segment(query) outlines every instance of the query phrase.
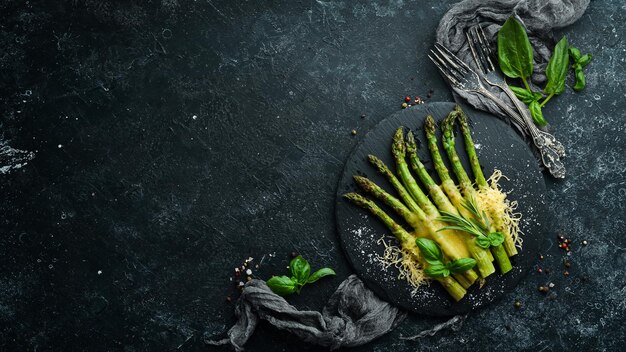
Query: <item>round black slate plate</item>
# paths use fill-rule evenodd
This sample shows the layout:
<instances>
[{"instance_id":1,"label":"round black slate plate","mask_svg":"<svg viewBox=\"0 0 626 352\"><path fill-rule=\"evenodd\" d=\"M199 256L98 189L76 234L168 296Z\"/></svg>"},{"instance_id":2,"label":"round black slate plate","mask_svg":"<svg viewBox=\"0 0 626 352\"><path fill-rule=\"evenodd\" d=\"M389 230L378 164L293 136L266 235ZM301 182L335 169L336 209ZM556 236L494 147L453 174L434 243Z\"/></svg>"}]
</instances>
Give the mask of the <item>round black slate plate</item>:
<instances>
[{"instance_id":1,"label":"round black slate plate","mask_svg":"<svg viewBox=\"0 0 626 352\"><path fill-rule=\"evenodd\" d=\"M366 156L372 154L377 156L393 169L395 165L390 149L393 132L400 126L411 128L420 141L419 153L434 179L438 180L431 163L422 128L424 116L431 113L438 122L453 109L454 103L428 103L403 110L380 122L355 148L347 161L337 189L336 213L338 233L343 249L355 271L368 287L384 299L412 312L435 316L449 316L468 312L489 304L514 288L531 267L538 254L538 248L541 238L547 231L548 220L545 204L545 184L537 162L529 148L510 126L494 116L463 106L472 122L472 131L481 163L487 178L498 167L510 180L502 179L500 183L505 191L510 191L509 199L519 201L518 211L524 215L521 224L524 243L520 254L512 258L514 269L505 275L492 274L482 288L473 285L464 299L455 303L437 283L422 287L412 295L412 288L404 281L397 278L399 272L394 268L384 269L376 258L383 253L384 247L378 240L385 235L387 241L395 242L390 233L379 221L341 197L344 193L358 190L352 179L355 174L366 176L393 194L393 187L368 164ZM470 170L460 134L457 130L457 150L466 170ZM383 207L390 215L399 220L393 210Z\"/></svg>"}]
</instances>

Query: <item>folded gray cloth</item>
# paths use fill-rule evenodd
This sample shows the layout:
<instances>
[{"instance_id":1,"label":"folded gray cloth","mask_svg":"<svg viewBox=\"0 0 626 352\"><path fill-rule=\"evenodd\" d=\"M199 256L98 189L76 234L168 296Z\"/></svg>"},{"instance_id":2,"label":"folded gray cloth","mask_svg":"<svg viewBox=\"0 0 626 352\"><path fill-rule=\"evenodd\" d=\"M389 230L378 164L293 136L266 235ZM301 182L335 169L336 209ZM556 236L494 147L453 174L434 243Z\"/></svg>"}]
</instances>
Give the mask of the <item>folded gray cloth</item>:
<instances>
[{"instance_id":1,"label":"folded gray cloth","mask_svg":"<svg viewBox=\"0 0 626 352\"><path fill-rule=\"evenodd\" d=\"M457 55L460 59L476 68L467 43L466 30L480 22L494 50L497 33L506 19L513 15L525 25L535 52L535 70L531 81L535 86L542 85L546 80L545 69L550 57L554 41L551 37L552 30L564 27L573 23L582 16L591 0L466 0L455 5L443 16L437 29L436 40ZM454 92L466 100L477 109L488 111L502 117L507 117L494 103L480 95L463 91L453 88ZM491 90L504 101L512 104L506 95L495 89Z\"/></svg>"},{"instance_id":2,"label":"folded gray cloth","mask_svg":"<svg viewBox=\"0 0 626 352\"><path fill-rule=\"evenodd\" d=\"M354 274L343 281L331 297L321 313L314 311L299 311L284 299L271 291L263 280L252 280L246 284L236 306L237 323L228 332L228 338L217 341L205 341L209 344L216 345L230 344L238 351L243 350L243 346L253 333L259 320L263 319L278 328L293 333L306 342L334 349L361 345L373 340L393 329L406 317L405 313L377 297L373 292L366 288L361 280Z\"/></svg>"}]
</instances>

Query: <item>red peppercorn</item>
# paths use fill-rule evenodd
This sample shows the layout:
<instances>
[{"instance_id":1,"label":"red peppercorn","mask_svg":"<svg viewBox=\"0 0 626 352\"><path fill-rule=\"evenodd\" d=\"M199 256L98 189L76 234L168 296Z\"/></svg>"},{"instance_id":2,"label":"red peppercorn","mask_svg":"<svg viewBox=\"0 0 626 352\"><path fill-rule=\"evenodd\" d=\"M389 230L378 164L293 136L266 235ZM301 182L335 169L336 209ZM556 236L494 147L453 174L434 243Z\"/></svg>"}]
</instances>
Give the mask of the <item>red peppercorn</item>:
<instances>
[{"instance_id":1,"label":"red peppercorn","mask_svg":"<svg viewBox=\"0 0 626 352\"><path fill-rule=\"evenodd\" d=\"M404 100L405 100L406 103L409 103L411 100L410 96L406 96Z\"/></svg>"},{"instance_id":2,"label":"red peppercorn","mask_svg":"<svg viewBox=\"0 0 626 352\"><path fill-rule=\"evenodd\" d=\"M537 270L540 274L541 273L543 272L542 268L538 268Z\"/></svg>"}]
</instances>

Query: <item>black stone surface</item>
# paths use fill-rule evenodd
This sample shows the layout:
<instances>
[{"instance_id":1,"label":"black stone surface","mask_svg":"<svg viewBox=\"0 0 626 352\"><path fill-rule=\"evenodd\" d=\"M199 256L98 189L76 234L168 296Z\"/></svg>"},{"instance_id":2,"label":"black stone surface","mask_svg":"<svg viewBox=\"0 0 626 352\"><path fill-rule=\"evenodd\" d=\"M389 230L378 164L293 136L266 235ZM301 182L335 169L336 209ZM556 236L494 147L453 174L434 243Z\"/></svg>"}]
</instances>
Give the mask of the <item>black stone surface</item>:
<instances>
[{"instance_id":1,"label":"black stone surface","mask_svg":"<svg viewBox=\"0 0 626 352\"><path fill-rule=\"evenodd\" d=\"M202 337L223 333L233 321L233 306L225 298L237 294L230 280L233 269L251 255L260 266L254 274L264 278L284 270L292 250L301 253L316 266L331 266L339 274L310 286L289 301L301 309L320 309L338 284L352 272L338 245L333 214L336 183L350 150L376 123L398 110L404 95L434 94L428 101L450 101L448 89L426 57L438 21L453 1L220 1L216 0L82 1L4 1L0 3L0 170L0 349L10 351L91 350L95 351L228 350L204 346ZM588 88L579 95L569 91L550 101L544 113L568 151L568 178L560 183L547 179L549 211L555 220L541 247L546 259L535 263L551 273L533 273L500 301L468 317L462 329L411 342L400 340L443 320L412 315L392 333L354 351L538 350L619 350L624 339L626 239L625 127L625 14L622 1L593 1L580 21L556 34L566 34L571 44L595 55L587 69ZM318 351L262 323L247 346L250 351ZM559 232L573 240L571 257L556 247ZM553 282L554 300L537 292L537 286ZM563 276L565 258L570 261L569 276ZM517 298L523 303L519 311L512 306Z\"/></svg>"},{"instance_id":2,"label":"black stone surface","mask_svg":"<svg viewBox=\"0 0 626 352\"><path fill-rule=\"evenodd\" d=\"M523 250L511 259L514 268L505 275L495 273L488 277L483 286L473 285L461 301L455 302L439 284L425 285L415 289L408 285L405 280L398 279L399 271L394 267L384 268L378 258L384 256L385 244L398 245L392 234L379 220L341 197L348 192L362 192L353 180L353 175L364 175L393 195L397 194L386 178L378 173L366 159L369 154L375 155L391 168L396 168L390 147L394 133L399 126L413 130L418 141L420 157L432 177L437 178L422 127L425 116L432 115L439 122L454 109L455 103L434 102L416 106L394 113L374 127L355 148L349 156L338 185L336 211L337 230L341 245L352 267L371 289L386 300L414 313L433 316L452 316L477 310L495 301L513 290L519 282L532 268L539 254L539 248L545 233L550 231L551 220L546 210L546 190L544 180L534 155L523 139L505 122L492 115L467 106L463 107L470 121L477 154L487 178L497 169L507 176L498 182L509 199L520 201L516 211L524 215L519 227L523 234ZM461 162L471 177L471 168L464 147L462 134L455 128L457 151ZM393 218L401 224L401 220L392 209L377 201L380 206ZM440 147L444 162L448 161L445 151ZM450 175L454 177L452 167L448 164Z\"/></svg>"}]
</instances>

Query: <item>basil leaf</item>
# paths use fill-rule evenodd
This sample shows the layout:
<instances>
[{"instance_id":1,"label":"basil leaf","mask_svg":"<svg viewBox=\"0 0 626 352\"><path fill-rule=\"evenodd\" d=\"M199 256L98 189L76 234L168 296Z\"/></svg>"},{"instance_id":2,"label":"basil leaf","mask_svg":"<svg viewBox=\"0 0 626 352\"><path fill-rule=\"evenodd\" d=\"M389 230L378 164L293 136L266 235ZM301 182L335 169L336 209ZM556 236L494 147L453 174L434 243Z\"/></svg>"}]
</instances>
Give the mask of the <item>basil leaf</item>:
<instances>
[{"instance_id":1,"label":"basil leaf","mask_svg":"<svg viewBox=\"0 0 626 352\"><path fill-rule=\"evenodd\" d=\"M509 86L509 87L520 101L521 101L526 104L530 104L533 100L537 100L535 98L535 93L532 92L524 88L512 86Z\"/></svg>"},{"instance_id":2,"label":"basil leaf","mask_svg":"<svg viewBox=\"0 0 626 352\"><path fill-rule=\"evenodd\" d=\"M476 260L472 258L461 258L448 263L447 268L453 273L461 273L466 271L472 268L476 265Z\"/></svg>"},{"instance_id":3,"label":"basil leaf","mask_svg":"<svg viewBox=\"0 0 626 352\"><path fill-rule=\"evenodd\" d=\"M490 240L485 236L480 236L475 239L477 245L482 248L485 249L489 248L491 244Z\"/></svg>"},{"instance_id":4,"label":"basil leaf","mask_svg":"<svg viewBox=\"0 0 626 352\"><path fill-rule=\"evenodd\" d=\"M498 246L502 244L504 240L504 236L502 233L498 232L492 232L494 233L490 233L488 237L491 246L494 247Z\"/></svg>"},{"instance_id":5,"label":"basil leaf","mask_svg":"<svg viewBox=\"0 0 626 352\"><path fill-rule=\"evenodd\" d=\"M499 64L502 71L506 76L513 78L525 78L531 76L533 69L533 50L527 35L526 31L520 23L515 18L510 17L504 24L498 33L497 44Z\"/></svg>"},{"instance_id":6,"label":"basil leaf","mask_svg":"<svg viewBox=\"0 0 626 352\"><path fill-rule=\"evenodd\" d=\"M437 264L433 264L428 266L424 271L425 274L430 277L437 278L444 278L450 275L450 271L446 266L441 263Z\"/></svg>"},{"instance_id":7,"label":"basil leaf","mask_svg":"<svg viewBox=\"0 0 626 352\"><path fill-rule=\"evenodd\" d=\"M420 250L422 254L427 261L432 264L431 262L441 262L443 258L442 252L438 246L435 242L429 239L423 238L416 239L416 244Z\"/></svg>"},{"instance_id":8,"label":"basil leaf","mask_svg":"<svg viewBox=\"0 0 626 352\"><path fill-rule=\"evenodd\" d=\"M290 278L286 276L272 276L267 282L268 287L275 293L281 296L286 296L292 294L296 291L296 282Z\"/></svg>"},{"instance_id":9,"label":"basil leaf","mask_svg":"<svg viewBox=\"0 0 626 352\"><path fill-rule=\"evenodd\" d=\"M575 84L572 88L576 91L580 91L584 89L586 85L586 79L581 66L577 64L575 67Z\"/></svg>"},{"instance_id":10,"label":"basil leaf","mask_svg":"<svg viewBox=\"0 0 626 352\"><path fill-rule=\"evenodd\" d=\"M310 275L310 271L311 269L308 261L299 255L293 259L290 263L290 270L292 275L298 283L306 283Z\"/></svg>"},{"instance_id":11,"label":"basil leaf","mask_svg":"<svg viewBox=\"0 0 626 352\"><path fill-rule=\"evenodd\" d=\"M568 70L569 72L569 63L568 42L566 37L563 37L557 44L551 57L546 69L547 83L544 89L545 93L557 95L561 94L565 90L565 86Z\"/></svg>"},{"instance_id":12,"label":"basil leaf","mask_svg":"<svg viewBox=\"0 0 626 352\"><path fill-rule=\"evenodd\" d=\"M569 55L573 58L575 62L578 62L581 58L580 50L574 47L570 47L569 50Z\"/></svg>"},{"instance_id":13,"label":"basil leaf","mask_svg":"<svg viewBox=\"0 0 626 352\"><path fill-rule=\"evenodd\" d=\"M577 62L579 64L583 67L587 65L592 59L592 55L590 54L586 54L580 58Z\"/></svg>"},{"instance_id":14,"label":"basil leaf","mask_svg":"<svg viewBox=\"0 0 626 352\"><path fill-rule=\"evenodd\" d=\"M312 274L308 277L307 283L311 283L315 282L324 276L335 275L337 274L332 269L328 268L323 268L318 270Z\"/></svg>"},{"instance_id":15,"label":"basil leaf","mask_svg":"<svg viewBox=\"0 0 626 352\"><path fill-rule=\"evenodd\" d=\"M534 120L537 125L541 126L545 126L547 123L543 116L540 104L536 101L534 101L529 104L529 109Z\"/></svg>"}]
</instances>

